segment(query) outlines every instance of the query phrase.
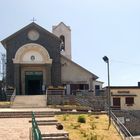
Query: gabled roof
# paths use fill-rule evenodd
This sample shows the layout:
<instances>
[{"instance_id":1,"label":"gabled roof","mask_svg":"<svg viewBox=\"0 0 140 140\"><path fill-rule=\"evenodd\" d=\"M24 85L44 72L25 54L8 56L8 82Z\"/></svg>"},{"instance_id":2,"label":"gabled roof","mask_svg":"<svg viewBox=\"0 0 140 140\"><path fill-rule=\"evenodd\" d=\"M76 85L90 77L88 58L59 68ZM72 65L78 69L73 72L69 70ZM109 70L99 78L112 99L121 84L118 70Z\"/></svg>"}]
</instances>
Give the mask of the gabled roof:
<instances>
[{"instance_id":1,"label":"gabled roof","mask_svg":"<svg viewBox=\"0 0 140 140\"><path fill-rule=\"evenodd\" d=\"M63 55L60 56L72 63L77 66L81 69L82 69L86 72L92 75L93 75L94 80L95 79L98 79L98 76L97 76L86 69L73 61L69 59Z\"/></svg>"},{"instance_id":2,"label":"gabled roof","mask_svg":"<svg viewBox=\"0 0 140 140\"><path fill-rule=\"evenodd\" d=\"M68 26L62 22L61 21L58 25L54 26L53 25L53 29L55 29L61 25L65 26L67 29L71 31L70 26Z\"/></svg>"},{"instance_id":3,"label":"gabled roof","mask_svg":"<svg viewBox=\"0 0 140 140\"><path fill-rule=\"evenodd\" d=\"M33 27L35 27L40 30L46 32L46 33L51 35L53 37L60 41L60 40L57 36L50 32L45 29L34 22L31 23L19 30L8 37L1 41L1 42L5 47L5 43L9 40L16 36L21 32L22 32L27 29Z\"/></svg>"}]
</instances>

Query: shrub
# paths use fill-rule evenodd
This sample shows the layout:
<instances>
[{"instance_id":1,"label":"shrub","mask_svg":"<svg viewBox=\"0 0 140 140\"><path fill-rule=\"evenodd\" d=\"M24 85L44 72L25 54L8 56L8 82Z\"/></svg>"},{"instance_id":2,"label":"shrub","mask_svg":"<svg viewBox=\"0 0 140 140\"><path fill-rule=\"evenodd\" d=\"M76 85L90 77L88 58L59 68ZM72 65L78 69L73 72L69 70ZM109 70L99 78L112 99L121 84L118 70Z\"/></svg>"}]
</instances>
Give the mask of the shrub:
<instances>
[{"instance_id":1,"label":"shrub","mask_svg":"<svg viewBox=\"0 0 140 140\"><path fill-rule=\"evenodd\" d=\"M81 125L79 124L74 124L73 127L73 129L77 129L80 128Z\"/></svg>"},{"instance_id":2,"label":"shrub","mask_svg":"<svg viewBox=\"0 0 140 140\"><path fill-rule=\"evenodd\" d=\"M63 121L66 121L68 116L70 115L66 114L64 115L63 116Z\"/></svg>"},{"instance_id":3,"label":"shrub","mask_svg":"<svg viewBox=\"0 0 140 140\"><path fill-rule=\"evenodd\" d=\"M92 135L90 139L91 140L97 140L97 135Z\"/></svg>"},{"instance_id":4,"label":"shrub","mask_svg":"<svg viewBox=\"0 0 140 140\"><path fill-rule=\"evenodd\" d=\"M97 140L97 135L92 133L91 133L89 138L86 140Z\"/></svg>"},{"instance_id":5,"label":"shrub","mask_svg":"<svg viewBox=\"0 0 140 140\"><path fill-rule=\"evenodd\" d=\"M85 116L81 115L78 117L78 122L82 123L86 123L86 119Z\"/></svg>"},{"instance_id":6,"label":"shrub","mask_svg":"<svg viewBox=\"0 0 140 140\"><path fill-rule=\"evenodd\" d=\"M63 115L63 121L66 121L67 120L67 116L65 115Z\"/></svg>"},{"instance_id":7,"label":"shrub","mask_svg":"<svg viewBox=\"0 0 140 140\"><path fill-rule=\"evenodd\" d=\"M93 123L90 123L91 128L93 131L96 127L95 123L91 122Z\"/></svg>"}]
</instances>

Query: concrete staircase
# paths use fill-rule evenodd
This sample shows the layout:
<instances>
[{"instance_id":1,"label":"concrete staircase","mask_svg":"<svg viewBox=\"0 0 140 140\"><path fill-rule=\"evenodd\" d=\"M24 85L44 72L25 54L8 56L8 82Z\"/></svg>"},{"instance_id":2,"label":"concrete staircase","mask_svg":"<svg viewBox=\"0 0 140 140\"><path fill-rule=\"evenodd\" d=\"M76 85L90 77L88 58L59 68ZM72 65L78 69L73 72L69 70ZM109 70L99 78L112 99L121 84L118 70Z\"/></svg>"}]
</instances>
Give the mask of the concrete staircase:
<instances>
[{"instance_id":1,"label":"concrete staircase","mask_svg":"<svg viewBox=\"0 0 140 140\"><path fill-rule=\"evenodd\" d=\"M41 108L46 107L46 96L44 95L19 95L17 96L16 96L12 105L11 104L11 108Z\"/></svg>"}]
</instances>

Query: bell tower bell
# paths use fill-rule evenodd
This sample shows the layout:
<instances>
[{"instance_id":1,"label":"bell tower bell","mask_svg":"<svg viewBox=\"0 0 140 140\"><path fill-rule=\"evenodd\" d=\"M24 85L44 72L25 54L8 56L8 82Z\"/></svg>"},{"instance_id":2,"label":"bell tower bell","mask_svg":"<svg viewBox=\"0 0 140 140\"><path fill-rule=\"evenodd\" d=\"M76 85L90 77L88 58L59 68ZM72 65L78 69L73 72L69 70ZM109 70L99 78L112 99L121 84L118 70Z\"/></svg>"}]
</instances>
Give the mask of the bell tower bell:
<instances>
[{"instance_id":1,"label":"bell tower bell","mask_svg":"<svg viewBox=\"0 0 140 140\"><path fill-rule=\"evenodd\" d=\"M60 22L57 26L53 26L52 29L52 33L61 39L62 43L61 41L61 54L68 58L69 59L71 59L71 31L70 27L66 25L62 22Z\"/></svg>"}]
</instances>

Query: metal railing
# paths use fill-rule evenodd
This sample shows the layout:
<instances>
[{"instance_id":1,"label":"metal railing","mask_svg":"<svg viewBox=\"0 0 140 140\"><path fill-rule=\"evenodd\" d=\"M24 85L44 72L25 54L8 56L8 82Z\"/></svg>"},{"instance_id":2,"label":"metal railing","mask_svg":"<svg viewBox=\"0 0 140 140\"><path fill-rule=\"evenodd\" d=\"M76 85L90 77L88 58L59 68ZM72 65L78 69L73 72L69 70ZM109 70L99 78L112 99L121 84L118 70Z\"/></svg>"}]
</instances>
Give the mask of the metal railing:
<instances>
[{"instance_id":1,"label":"metal railing","mask_svg":"<svg viewBox=\"0 0 140 140\"><path fill-rule=\"evenodd\" d=\"M35 119L35 115L33 111L32 113L32 140L42 140L42 138L40 130L39 131L38 125Z\"/></svg>"},{"instance_id":2,"label":"metal railing","mask_svg":"<svg viewBox=\"0 0 140 140\"><path fill-rule=\"evenodd\" d=\"M135 140L135 139L129 131L123 124L115 115L111 110L111 117L114 122L115 122L115 126L116 124L119 130L119 133L122 133L124 135L123 139L131 140Z\"/></svg>"},{"instance_id":3,"label":"metal railing","mask_svg":"<svg viewBox=\"0 0 140 140\"><path fill-rule=\"evenodd\" d=\"M121 137L125 140L135 140L135 139L129 131L119 119L120 118L116 118L118 117L111 111L113 110L110 110L111 119L119 133L120 133ZM108 114L109 111L109 108L107 103L105 103L105 110Z\"/></svg>"},{"instance_id":4,"label":"metal railing","mask_svg":"<svg viewBox=\"0 0 140 140\"><path fill-rule=\"evenodd\" d=\"M10 99L10 104L12 105L16 96L16 89L14 89L14 91Z\"/></svg>"}]
</instances>

